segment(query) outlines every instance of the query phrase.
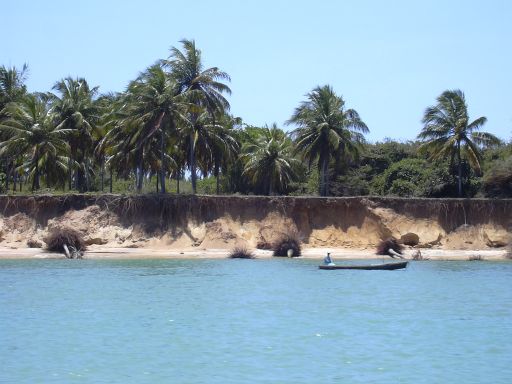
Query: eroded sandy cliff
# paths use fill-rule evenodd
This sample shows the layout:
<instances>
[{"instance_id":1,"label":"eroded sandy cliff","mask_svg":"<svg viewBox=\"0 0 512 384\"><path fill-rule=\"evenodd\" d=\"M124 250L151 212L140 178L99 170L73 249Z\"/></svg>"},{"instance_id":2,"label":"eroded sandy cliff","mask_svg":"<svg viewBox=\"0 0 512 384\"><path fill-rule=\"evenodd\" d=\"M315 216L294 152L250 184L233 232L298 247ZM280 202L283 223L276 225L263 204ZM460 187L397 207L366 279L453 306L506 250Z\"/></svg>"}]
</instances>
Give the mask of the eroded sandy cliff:
<instances>
[{"instance_id":1,"label":"eroded sandy cliff","mask_svg":"<svg viewBox=\"0 0 512 384\"><path fill-rule=\"evenodd\" d=\"M306 246L321 247L372 248L380 239L393 236L417 247L437 247L447 249L481 249L506 246L512 227L512 200L407 199L358 197L350 198L258 197L242 196L126 196L106 195L101 197L82 195L0 197L0 246L17 247L37 246L51 229L68 225L83 233L88 243L114 247L230 248L237 244L244 244L250 247L271 243L277 236L290 231L298 231Z\"/></svg>"}]
</instances>

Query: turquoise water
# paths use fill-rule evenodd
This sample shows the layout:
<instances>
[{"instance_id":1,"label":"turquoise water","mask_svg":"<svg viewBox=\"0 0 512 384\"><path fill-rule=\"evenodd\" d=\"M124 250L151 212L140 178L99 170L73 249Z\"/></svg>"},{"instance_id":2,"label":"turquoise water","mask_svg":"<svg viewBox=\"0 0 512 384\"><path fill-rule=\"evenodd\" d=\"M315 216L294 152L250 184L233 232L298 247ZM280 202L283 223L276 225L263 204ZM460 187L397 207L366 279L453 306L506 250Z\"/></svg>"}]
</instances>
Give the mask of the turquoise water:
<instances>
[{"instance_id":1,"label":"turquoise water","mask_svg":"<svg viewBox=\"0 0 512 384\"><path fill-rule=\"evenodd\" d=\"M470 262L414 262L406 271L321 271L316 269L317 261L280 259L276 260L141 260L137 261L49 260L0 260L0 383L453 383L511 383L512 377L512 263Z\"/></svg>"}]
</instances>

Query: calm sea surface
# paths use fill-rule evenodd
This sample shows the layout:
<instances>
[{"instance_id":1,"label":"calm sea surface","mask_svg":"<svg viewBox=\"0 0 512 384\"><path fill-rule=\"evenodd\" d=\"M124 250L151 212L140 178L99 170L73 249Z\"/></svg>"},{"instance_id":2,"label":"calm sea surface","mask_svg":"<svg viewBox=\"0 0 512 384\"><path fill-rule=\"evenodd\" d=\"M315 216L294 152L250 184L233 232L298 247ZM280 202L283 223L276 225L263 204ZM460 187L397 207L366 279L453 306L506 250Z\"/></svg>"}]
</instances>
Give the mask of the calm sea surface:
<instances>
[{"instance_id":1,"label":"calm sea surface","mask_svg":"<svg viewBox=\"0 0 512 384\"><path fill-rule=\"evenodd\" d=\"M316 268L318 261L281 259L277 260L140 260L136 261L50 260L0 260L0 383L386 383L512 383L512 262L416 262L404 271L321 271Z\"/></svg>"}]
</instances>

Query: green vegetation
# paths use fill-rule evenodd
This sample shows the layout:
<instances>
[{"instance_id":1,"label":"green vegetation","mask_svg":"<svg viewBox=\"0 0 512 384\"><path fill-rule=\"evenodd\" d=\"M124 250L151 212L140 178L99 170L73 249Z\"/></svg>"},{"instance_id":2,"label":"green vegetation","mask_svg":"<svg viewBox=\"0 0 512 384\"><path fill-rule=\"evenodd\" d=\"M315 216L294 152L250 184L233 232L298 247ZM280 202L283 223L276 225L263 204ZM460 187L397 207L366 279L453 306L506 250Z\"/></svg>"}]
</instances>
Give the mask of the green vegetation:
<instances>
[{"instance_id":1,"label":"green vegetation","mask_svg":"<svg viewBox=\"0 0 512 384\"><path fill-rule=\"evenodd\" d=\"M376 143L368 143L363 135L370 131L357 112L346 107L345 100L328 85L314 87L291 115L289 134L276 125L257 127L229 114L229 75L216 67L204 68L201 52L192 40L182 40L180 48L173 47L168 58L159 60L140 73L121 94L99 94L99 87L91 87L84 78L65 78L56 82L51 92L29 93L25 85L28 68L0 67L0 192L13 194L28 191L35 193L177 193L347 196L360 195L387 195L409 197L512 197L512 142L504 143L492 134L480 131L487 120L484 116L471 121L464 95L460 90L446 91L439 96L435 105L427 108L423 117L424 127L418 135L418 141L399 142L389 139Z\"/></svg>"},{"instance_id":2,"label":"green vegetation","mask_svg":"<svg viewBox=\"0 0 512 384\"><path fill-rule=\"evenodd\" d=\"M479 146L488 146L500 144L500 140L492 134L484 132L477 132L487 121L486 117L480 117L470 123L464 95L460 90L446 91L437 99L438 104L426 109L423 121L426 125L418 136L419 138L429 140L420 146L420 150L429 154L429 159L449 158L451 164L456 160L457 167L458 195L462 197L462 161L464 156L468 163L476 172L480 172L482 155Z\"/></svg>"},{"instance_id":3,"label":"green vegetation","mask_svg":"<svg viewBox=\"0 0 512 384\"><path fill-rule=\"evenodd\" d=\"M361 148L364 138L361 133L368 133L368 129L355 110L351 109L345 110L345 103L343 99L335 94L330 85L316 88L307 95L308 100L302 103L295 111L288 123L300 126L293 133L295 140L297 152L301 153L310 167L317 159L320 175L319 196L327 196L329 191L329 165L333 157L338 161L357 158Z\"/></svg>"}]
</instances>

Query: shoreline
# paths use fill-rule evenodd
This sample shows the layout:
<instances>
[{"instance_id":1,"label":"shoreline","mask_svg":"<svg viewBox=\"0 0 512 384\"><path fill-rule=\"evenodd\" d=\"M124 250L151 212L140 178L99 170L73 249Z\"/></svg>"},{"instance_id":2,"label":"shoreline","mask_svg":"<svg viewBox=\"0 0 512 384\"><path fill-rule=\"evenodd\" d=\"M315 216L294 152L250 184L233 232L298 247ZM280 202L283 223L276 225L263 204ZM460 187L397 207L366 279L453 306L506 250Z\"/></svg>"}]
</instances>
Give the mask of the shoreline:
<instances>
[{"instance_id":1,"label":"shoreline","mask_svg":"<svg viewBox=\"0 0 512 384\"><path fill-rule=\"evenodd\" d=\"M173 249L151 248L116 248L92 246L85 253L83 259L96 260L112 260L177 259L227 259L230 249L215 249L193 248ZM433 249L421 249L422 256L432 261L466 261L473 259L488 261L503 261L507 260L505 249L495 250L455 250ZM322 259L328 251L334 260L346 260L353 259L357 260L382 259L387 261L398 260L386 256L376 255L373 250L364 249L334 248L327 247L317 248L303 248L301 259ZM0 247L0 260L33 259L65 259L64 255L46 251L40 248L10 248ZM272 259L272 251L256 249L253 253L257 259ZM406 249L404 253L405 260L412 260L412 255L418 249Z\"/></svg>"}]
</instances>

